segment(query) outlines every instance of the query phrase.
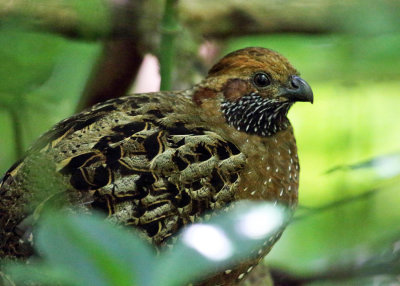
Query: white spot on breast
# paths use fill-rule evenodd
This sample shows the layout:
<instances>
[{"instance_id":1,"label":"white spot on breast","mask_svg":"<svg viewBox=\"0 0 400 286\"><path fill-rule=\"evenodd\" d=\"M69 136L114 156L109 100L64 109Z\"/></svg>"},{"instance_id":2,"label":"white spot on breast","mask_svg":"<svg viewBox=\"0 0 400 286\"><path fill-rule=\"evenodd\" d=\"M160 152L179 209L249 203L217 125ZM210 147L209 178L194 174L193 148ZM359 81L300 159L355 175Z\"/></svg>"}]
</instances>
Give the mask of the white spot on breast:
<instances>
[{"instance_id":1,"label":"white spot on breast","mask_svg":"<svg viewBox=\"0 0 400 286\"><path fill-rule=\"evenodd\" d=\"M267 185L267 181L264 181L264 185Z\"/></svg>"},{"instance_id":2,"label":"white spot on breast","mask_svg":"<svg viewBox=\"0 0 400 286\"><path fill-rule=\"evenodd\" d=\"M275 170L275 171L277 174L279 170L278 169L277 167Z\"/></svg>"},{"instance_id":3,"label":"white spot on breast","mask_svg":"<svg viewBox=\"0 0 400 286\"><path fill-rule=\"evenodd\" d=\"M247 271L247 273L251 272L251 271L253 268L253 266L250 266Z\"/></svg>"},{"instance_id":4,"label":"white spot on breast","mask_svg":"<svg viewBox=\"0 0 400 286\"><path fill-rule=\"evenodd\" d=\"M288 170L291 171L291 165L289 165Z\"/></svg>"},{"instance_id":5,"label":"white spot on breast","mask_svg":"<svg viewBox=\"0 0 400 286\"><path fill-rule=\"evenodd\" d=\"M261 249L258 251L258 255L261 255L262 253L262 249Z\"/></svg>"},{"instance_id":6,"label":"white spot on breast","mask_svg":"<svg viewBox=\"0 0 400 286\"><path fill-rule=\"evenodd\" d=\"M252 191L251 193L252 197L256 192L257 191Z\"/></svg>"},{"instance_id":7,"label":"white spot on breast","mask_svg":"<svg viewBox=\"0 0 400 286\"><path fill-rule=\"evenodd\" d=\"M282 196L283 196L284 189L282 188L279 195Z\"/></svg>"},{"instance_id":8,"label":"white spot on breast","mask_svg":"<svg viewBox=\"0 0 400 286\"><path fill-rule=\"evenodd\" d=\"M288 191L291 191L291 186L289 186L288 189Z\"/></svg>"},{"instance_id":9,"label":"white spot on breast","mask_svg":"<svg viewBox=\"0 0 400 286\"><path fill-rule=\"evenodd\" d=\"M226 269L224 273L228 275L229 274L233 271L230 269L227 270Z\"/></svg>"},{"instance_id":10,"label":"white spot on breast","mask_svg":"<svg viewBox=\"0 0 400 286\"><path fill-rule=\"evenodd\" d=\"M268 182L272 182L272 178L270 178L269 177Z\"/></svg>"},{"instance_id":11,"label":"white spot on breast","mask_svg":"<svg viewBox=\"0 0 400 286\"><path fill-rule=\"evenodd\" d=\"M267 170L270 170L270 166L267 166Z\"/></svg>"},{"instance_id":12,"label":"white spot on breast","mask_svg":"<svg viewBox=\"0 0 400 286\"><path fill-rule=\"evenodd\" d=\"M288 153L291 154L291 150L289 148Z\"/></svg>"},{"instance_id":13,"label":"white spot on breast","mask_svg":"<svg viewBox=\"0 0 400 286\"><path fill-rule=\"evenodd\" d=\"M241 273L238 277L239 280L243 279L243 278L245 274L246 273Z\"/></svg>"}]
</instances>

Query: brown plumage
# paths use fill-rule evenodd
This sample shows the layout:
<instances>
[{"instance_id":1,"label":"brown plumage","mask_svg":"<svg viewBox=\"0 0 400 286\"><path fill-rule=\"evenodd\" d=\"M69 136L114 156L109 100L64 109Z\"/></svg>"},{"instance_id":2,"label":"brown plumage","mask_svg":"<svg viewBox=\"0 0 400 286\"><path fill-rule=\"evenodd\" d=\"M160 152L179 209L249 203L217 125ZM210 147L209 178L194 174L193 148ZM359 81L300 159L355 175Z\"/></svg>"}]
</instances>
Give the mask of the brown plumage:
<instances>
[{"instance_id":1,"label":"brown plumage","mask_svg":"<svg viewBox=\"0 0 400 286\"><path fill-rule=\"evenodd\" d=\"M299 167L296 144L290 123L286 116L289 109L295 101L313 101L312 91L306 82L299 77L297 72L284 57L273 51L262 48L247 48L229 54L212 67L206 79L191 89L179 92L164 92L132 95L104 102L59 123L39 139L28 152L26 158L17 163L6 173L0 186L0 257L25 258L32 254L29 231L43 206L60 192L66 195L67 205L74 205L85 211L100 210L107 213L109 219L117 223L137 227L149 241L158 246L162 245L183 226L196 220L206 211L222 208L231 202L243 199L263 200L281 203L294 209L296 205L299 176ZM202 283L202 285L233 285L244 278L273 245L274 241L267 243L257 259L244 262L235 269L229 269ZM60 178L62 188L55 193L36 195L33 189L33 175L38 167L34 162L47 161L43 168L44 176Z\"/></svg>"}]
</instances>

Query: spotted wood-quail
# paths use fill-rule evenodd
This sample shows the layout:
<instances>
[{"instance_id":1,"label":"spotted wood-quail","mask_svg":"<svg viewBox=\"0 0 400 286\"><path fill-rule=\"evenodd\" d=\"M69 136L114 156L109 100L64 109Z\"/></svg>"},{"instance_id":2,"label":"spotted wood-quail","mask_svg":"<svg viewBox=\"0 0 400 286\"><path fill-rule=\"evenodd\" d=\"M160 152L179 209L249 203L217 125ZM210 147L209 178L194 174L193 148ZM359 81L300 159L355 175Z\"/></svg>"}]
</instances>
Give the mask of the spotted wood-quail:
<instances>
[{"instance_id":1,"label":"spotted wood-quail","mask_svg":"<svg viewBox=\"0 0 400 286\"><path fill-rule=\"evenodd\" d=\"M311 88L285 58L272 50L252 47L230 53L213 66L204 81L185 91L136 94L107 101L62 121L39 139L27 153L26 157L14 165L5 175L0 186L0 257L30 257L32 250L27 236L32 214L36 214L55 194L37 198L34 193L34 181L30 175L36 172L35 162L44 158L50 162L43 167L44 177L59 176L64 187L61 191L69 205L76 205L89 212L93 209L107 212L109 219L121 224L138 227L153 244L161 246L184 225L196 221L204 212L222 208L231 202L245 199L277 202L294 209L297 203L299 176L299 166L296 144L291 125L287 117L288 110L297 101L314 102ZM260 251L257 259L245 262L233 269L229 269L205 281L200 285L233 285L246 276L260 259L268 253L274 241Z\"/></svg>"}]
</instances>

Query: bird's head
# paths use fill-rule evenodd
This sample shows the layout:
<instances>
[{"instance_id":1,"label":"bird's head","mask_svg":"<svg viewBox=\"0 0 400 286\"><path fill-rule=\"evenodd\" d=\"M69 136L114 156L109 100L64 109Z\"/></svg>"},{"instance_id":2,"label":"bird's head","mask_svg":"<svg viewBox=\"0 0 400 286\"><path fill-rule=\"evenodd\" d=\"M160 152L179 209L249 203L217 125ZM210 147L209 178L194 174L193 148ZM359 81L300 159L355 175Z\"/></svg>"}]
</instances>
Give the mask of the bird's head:
<instances>
[{"instance_id":1,"label":"bird's head","mask_svg":"<svg viewBox=\"0 0 400 286\"><path fill-rule=\"evenodd\" d=\"M274 51L265 48L251 47L233 52L227 55L211 68L205 81L201 84L202 88L195 95L194 101L199 104L209 98L220 102L221 110L228 124L241 131L262 136L270 136L288 127L288 120L286 116L289 109L295 102L302 101L313 102L313 93L307 82L302 79L286 58Z\"/></svg>"}]
</instances>

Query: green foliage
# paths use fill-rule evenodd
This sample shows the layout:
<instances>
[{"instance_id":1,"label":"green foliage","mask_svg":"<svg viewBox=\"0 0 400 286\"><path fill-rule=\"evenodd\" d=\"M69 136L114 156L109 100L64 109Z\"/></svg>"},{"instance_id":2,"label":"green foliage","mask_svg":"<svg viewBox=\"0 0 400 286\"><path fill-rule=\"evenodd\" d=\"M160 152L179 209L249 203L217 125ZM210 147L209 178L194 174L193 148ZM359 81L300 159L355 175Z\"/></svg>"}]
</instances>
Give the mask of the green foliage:
<instances>
[{"instance_id":1,"label":"green foliage","mask_svg":"<svg viewBox=\"0 0 400 286\"><path fill-rule=\"evenodd\" d=\"M129 233L115 231L109 226L98 220L88 217L58 215L48 216L38 231L37 238L37 242L38 250L50 265L57 265L61 268L70 273L74 273L73 277L77 285L89 285L93 283L95 285L128 285L139 284L137 280L143 280L134 276L145 274L146 270L145 266L151 263L151 253L147 246L139 240L135 240ZM136 258L140 258L140 263L132 261Z\"/></svg>"},{"instance_id":2,"label":"green foliage","mask_svg":"<svg viewBox=\"0 0 400 286\"><path fill-rule=\"evenodd\" d=\"M45 214L34 234L34 240L41 258L33 261L29 265L9 264L6 271L18 285L28 285L32 283L41 283L45 285L69 285L130 286L134 285L147 286L155 285L164 286L183 285L191 281L199 279L214 271L228 267L241 259L255 254L265 241L276 235L287 222L286 212L283 208L266 203L242 202L237 204L228 211L215 215L207 222L191 225L182 232L172 250L164 250L159 254L146 242L140 239L137 233L111 225L98 215L80 215L60 212L56 213L52 212ZM212 245L202 242L212 239Z\"/></svg>"},{"instance_id":3,"label":"green foliage","mask_svg":"<svg viewBox=\"0 0 400 286\"><path fill-rule=\"evenodd\" d=\"M21 95L28 92L44 83L50 75L53 69L53 63L57 55L60 51L61 41L59 39L41 34L28 32L24 34L22 31L10 28L3 29L0 32L0 57L2 60L2 64L0 67L0 86L1 100L2 104L7 105L7 100L12 101L14 95Z\"/></svg>"},{"instance_id":4,"label":"green foliage","mask_svg":"<svg viewBox=\"0 0 400 286\"><path fill-rule=\"evenodd\" d=\"M16 156L14 152L16 143L13 132L17 129L23 150L27 149L31 142L55 123L71 114L75 107L95 59L99 52L99 44L91 44L72 41L53 35L21 30L9 24L0 28L0 122L1 130L3 135L0 144L0 173L4 173L7 169L20 155Z\"/></svg>"}]
</instances>

